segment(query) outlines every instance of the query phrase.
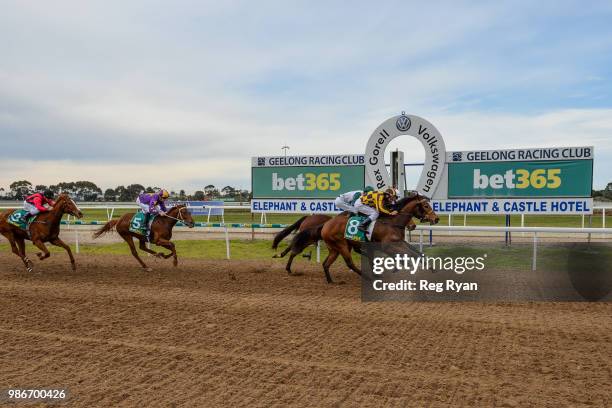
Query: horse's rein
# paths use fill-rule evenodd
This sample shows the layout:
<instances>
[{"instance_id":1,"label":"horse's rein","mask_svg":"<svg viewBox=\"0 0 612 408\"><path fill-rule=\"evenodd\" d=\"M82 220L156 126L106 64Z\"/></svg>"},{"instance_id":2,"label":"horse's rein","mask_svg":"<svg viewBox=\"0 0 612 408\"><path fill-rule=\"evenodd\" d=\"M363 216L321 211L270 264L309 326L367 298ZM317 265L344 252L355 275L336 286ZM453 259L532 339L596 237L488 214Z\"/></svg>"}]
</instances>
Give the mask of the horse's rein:
<instances>
[{"instance_id":1,"label":"horse's rein","mask_svg":"<svg viewBox=\"0 0 612 408\"><path fill-rule=\"evenodd\" d=\"M164 216L175 220L183 223L187 223L182 215L182 210L185 208L180 208L178 211L179 217L181 218L177 218L167 215L166 213Z\"/></svg>"}]
</instances>

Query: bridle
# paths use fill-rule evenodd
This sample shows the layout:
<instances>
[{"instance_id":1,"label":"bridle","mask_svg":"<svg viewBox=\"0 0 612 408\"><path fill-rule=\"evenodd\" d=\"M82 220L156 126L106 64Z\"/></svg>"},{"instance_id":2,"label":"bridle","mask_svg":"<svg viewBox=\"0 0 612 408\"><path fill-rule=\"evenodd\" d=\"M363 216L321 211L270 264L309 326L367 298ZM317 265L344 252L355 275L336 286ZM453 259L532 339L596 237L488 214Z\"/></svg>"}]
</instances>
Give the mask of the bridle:
<instances>
[{"instance_id":1,"label":"bridle","mask_svg":"<svg viewBox=\"0 0 612 408\"><path fill-rule=\"evenodd\" d=\"M178 208L178 217L180 218L173 217L167 214L165 214L165 217L167 217L183 223L183 224L187 225L187 222L184 217L182 213L182 210L186 209L186 207L182 207Z\"/></svg>"}]
</instances>

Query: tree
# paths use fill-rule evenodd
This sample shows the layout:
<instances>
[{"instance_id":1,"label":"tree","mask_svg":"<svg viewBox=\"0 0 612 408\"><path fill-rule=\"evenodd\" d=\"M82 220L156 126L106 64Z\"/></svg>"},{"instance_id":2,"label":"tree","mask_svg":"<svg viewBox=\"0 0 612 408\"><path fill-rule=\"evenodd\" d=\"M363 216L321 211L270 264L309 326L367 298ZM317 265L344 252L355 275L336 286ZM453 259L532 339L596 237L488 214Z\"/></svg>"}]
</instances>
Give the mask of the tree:
<instances>
[{"instance_id":1,"label":"tree","mask_svg":"<svg viewBox=\"0 0 612 408\"><path fill-rule=\"evenodd\" d=\"M46 190L48 189L47 186L43 185L36 185L35 187L35 191L41 192Z\"/></svg>"},{"instance_id":2,"label":"tree","mask_svg":"<svg viewBox=\"0 0 612 408\"><path fill-rule=\"evenodd\" d=\"M612 182L609 182L606 187L603 191L603 196L609 199L612 199Z\"/></svg>"},{"instance_id":3,"label":"tree","mask_svg":"<svg viewBox=\"0 0 612 408\"><path fill-rule=\"evenodd\" d=\"M186 193L184 189L181 189L179 193L179 200L181 201L185 201L187 198Z\"/></svg>"},{"instance_id":4,"label":"tree","mask_svg":"<svg viewBox=\"0 0 612 408\"><path fill-rule=\"evenodd\" d=\"M119 200L123 201L134 201L141 193L145 191L145 187L143 185L137 184L133 184L129 185L125 188L124 197Z\"/></svg>"},{"instance_id":5,"label":"tree","mask_svg":"<svg viewBox=\"0 0 612 408\"><path fill-rule=\"evenodd\" d=\"M195 191L195 192L193 195L193 199L197 201L203 201L205 198L205 194L203 191L197 190L199 191Z\"/></svg>"},{"instance_id":6,"label":"tree","mask_svg":"<svg viewBox=\"0 0 612 408\"><path fill-rule=\"evenodd\" d=\"M235 188L234 188L230 186L226 186L221 190L222 196L229 197L233 197L235 193Z\"/></svg>"},{"instance_id":7,"label":"tree","mask_svg":"<svg viewBox=\"0 0 612 408\"><path fill-rule=\"evenodd\" d=\"M32 192L32 185L29 181L25 180L16 181L11 183L9 187L11 192L11 196L15 199L20 200L26 199L24 198Z\"/></svg>"},{"instance_id":8,"label":"tree","mask_svg":"<svg viewBox=\"0 0 612 408\"><path fill-rule=\"evenodd\" d=\"M115 201L116 199L116 191L110 188L109 188L105 190L104 195L104 200L107 201Z\"/></svg>"}]
</instances>

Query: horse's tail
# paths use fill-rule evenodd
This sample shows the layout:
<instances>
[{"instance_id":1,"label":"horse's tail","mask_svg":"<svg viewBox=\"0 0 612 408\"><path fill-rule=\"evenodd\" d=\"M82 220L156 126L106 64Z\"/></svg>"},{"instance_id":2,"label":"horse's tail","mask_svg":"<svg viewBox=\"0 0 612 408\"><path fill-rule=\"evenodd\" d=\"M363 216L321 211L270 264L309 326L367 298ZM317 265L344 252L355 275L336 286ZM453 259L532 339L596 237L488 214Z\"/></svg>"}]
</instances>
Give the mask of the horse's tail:
<instances>
[{"instance_id":1,"label":"horse's tail","mask_svg":"<svg viewBox=\"0 0 612 408\"><path fill-rule=\"evenodd\" d=\"M121 219L115 219L117 220L113 220L109 221L101 227L101 228L94 232L93 237L95 239L113 230L116 226L120 220Z\"/></svg>"},{"instance_id":2,"label":"horse's tail","mask_svg":"<svg viewBox=\"0 0 612 408\"><path fill-rule=\"evenodd\" d=\"M292 232L300 227L302 223L308 216L304 216L299 219L293 224L287 227L275 235L272 246L272 249L277 249L278 246L280 242Z\"/></svg>"}]
</instances>

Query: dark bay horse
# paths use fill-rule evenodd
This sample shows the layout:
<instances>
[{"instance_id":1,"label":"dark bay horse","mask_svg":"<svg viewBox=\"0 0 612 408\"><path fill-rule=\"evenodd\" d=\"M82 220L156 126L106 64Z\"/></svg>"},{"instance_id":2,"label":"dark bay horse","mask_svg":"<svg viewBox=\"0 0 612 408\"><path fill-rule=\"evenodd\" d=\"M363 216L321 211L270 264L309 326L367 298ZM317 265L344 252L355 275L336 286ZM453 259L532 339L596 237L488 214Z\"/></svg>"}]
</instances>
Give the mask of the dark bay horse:
<instances>
[{"instance_id":1,"label":"dark bay horse","mask_svg":"<svg viewBox=\"0 0 612 408\"><path fill-rule=\"evenodd\" d=\"M29 226L29 234L20 228L8 223L8 217L16 210L10 210L0 214L0 233L7 238L12 248L12 252L21 258L28 272L32 272L33 268L33 264L26 255L25 248L25 240L31 240L33 244L41 250L37 255L41 261L47 258L51 255L43 243L48 242L54 245L65 249L70 259L72 270L76 272L76 264L72 253L70 247L59 238L61 220L64 214L69 214L78 218L82 218L82 213L68 194L60 194L52 209L46 212L39 213Z\"/></svg>"},{"instance_id":2,"label":"dark bay horse","mask_svg":"<svg viewBox=\"0 0 612 408\"><path fill-rule=\"evenodd\" d=\"M298 233L305 230L316 227L321 226L332 218L331 216L323 214L312 214L314 215L303 216L294 223L276 234L273 241L272 248L276 250L280 242L294 231L297 230ZM283 258L288 252L292 250L293 244L293 239L289 246L279 254L275 254L272 258ZM301 249L298 254L302 252L306 247L317 242L316 236L313 236L309 243L307 244L302 243Z\"/></svg>"},{"instance_id":3,"label":"dark bay horse","mask_svg":"<svg viewBox=\"0 0 612 408\"><path fill-rule=\"evenodd\" d=\"M372 233L371 241L386 244L388 249L399 251L409 249L409 245L405 242L405 230L414 215L422 221L428 221L432 224L439 223L439 218L433 210L427 198L418 194L399 199L395 206L398 211L398 215L378 218ZM333 282L329 271L330 267L334 262L340 254L349 268L361 276L361 270L354 264L350 252L361 244L358 242L350 241L345 238L344 234L349 217L343 213L324 224L321 230L321 237L325 242L330 253L323 262L323 267L328 284Z\"/></svg>"},{"instance_id":4,"label":"dark bay horse","mask_svg":"<svg viewBox=\"0 0 612 408\"><path fill-rule=\"evenodd\" d=\"M169 209L165 216L157 216L151 225L151 243L172 251L168 254L159 253L147 248L147 241L145 236L129 231L131 220L135 213L126 213L118 219L110 221L94 233L94 238L97 238L114 229L127 243L132 254L144 269L150 272L152 269L146 265L138 255L133 239L136 238L139 242L139 248L144 251L157 257L162 257L166 259L173 257L173 264L176 268L178 261L175 245L171 241L173 227L179 221L192 229L195 225L191 215L185 204L181 204Z\"/></svg>"}]
</instances>

